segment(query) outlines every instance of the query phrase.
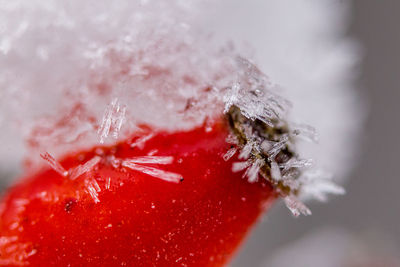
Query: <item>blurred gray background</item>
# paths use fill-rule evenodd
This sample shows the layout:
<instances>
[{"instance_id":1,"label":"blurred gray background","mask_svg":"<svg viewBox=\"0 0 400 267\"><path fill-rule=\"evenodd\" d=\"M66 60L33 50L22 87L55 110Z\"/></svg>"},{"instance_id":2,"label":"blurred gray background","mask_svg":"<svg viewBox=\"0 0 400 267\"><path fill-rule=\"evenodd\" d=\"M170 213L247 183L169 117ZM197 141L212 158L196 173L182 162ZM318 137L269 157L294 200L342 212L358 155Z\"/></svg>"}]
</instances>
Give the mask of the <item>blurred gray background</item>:
<instances>
[{"instance_id":1,"label":"blurred gray background","mask_svg":"<svg viewBox=\"0 0 400 267\"><path fill-rule=\"evenodd\" d=\"M321 229L335 229L324 240L329 242L333 236L343 233L350 238L342 241L342 243L357 243L352 249L363 246L364 254L369 254L372 260L362 263L364 259L352 260L362 266L399 266L397 255L400 250L400 177L399 173L400 129L399 122L400 110L399 106L400 94L400 0L360 0L352 2L351 18L348 35L357 39L361 44L364 54L359 78L357 82L357 88L367 99L369 112L363 132L362 145L358 154L359 159L350 174L346 186L347 195L332 198L328 203L310 203L314 215L306 217L293 218L282 204L275 205L252 234L232 265L236 267L243 266L308 266L294 258L285 261L281 258L272 261L276 254L290 250L289 244L296 240L304 240ZM318 251L309 251L309 258L318 258ZM353 252L354 257L366 257L359 254ZM329 266L324 264L314 266ZM338 246L345 245L338 242ZM287 254L288 258L293 254Z\"/></svg>"}]
</instances>

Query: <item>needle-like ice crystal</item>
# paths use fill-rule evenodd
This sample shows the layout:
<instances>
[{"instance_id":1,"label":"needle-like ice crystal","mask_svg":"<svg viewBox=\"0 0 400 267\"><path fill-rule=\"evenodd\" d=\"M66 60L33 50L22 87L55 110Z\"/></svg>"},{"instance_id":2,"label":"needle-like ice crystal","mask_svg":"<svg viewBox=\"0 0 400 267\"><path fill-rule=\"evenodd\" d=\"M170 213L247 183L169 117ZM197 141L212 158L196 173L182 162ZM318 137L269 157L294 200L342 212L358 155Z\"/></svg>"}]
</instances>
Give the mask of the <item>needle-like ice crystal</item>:
<instances>
[{"instance_id":1,"label":"needle-like ice crystal","mask_svg":"<svg viewBox=\"0 0 400 267\"><path fill-rule=\"evenodd\" d=\"M149 175L154 177L168 182L179 183L183 179L182 175L176 173L170 172L156 168L148 166L137 164L128 160L122 162L122 166L129 168L133 170L141 172Z\"/></svg>"}]
</instances>

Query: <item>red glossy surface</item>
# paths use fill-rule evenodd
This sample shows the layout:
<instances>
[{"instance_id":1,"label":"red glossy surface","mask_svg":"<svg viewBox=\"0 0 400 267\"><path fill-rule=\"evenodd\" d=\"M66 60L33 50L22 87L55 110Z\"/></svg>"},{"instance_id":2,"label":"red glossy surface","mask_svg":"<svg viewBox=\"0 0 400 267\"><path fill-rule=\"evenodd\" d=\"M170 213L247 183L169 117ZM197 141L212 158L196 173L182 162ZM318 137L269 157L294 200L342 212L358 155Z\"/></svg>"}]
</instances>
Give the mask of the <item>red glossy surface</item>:
<instances>
[{"instance_id":1,"label":"red glossy surface","mask_svg":"<svg viewBox=\"0 0 400 267\"><path fill-rule=\"evenodd\" d=\"M232 173L231 167L235 157L227 162L221 157L230 147L225 141L228 132L223 125L216 125L210 133L201 128L187 132L169 133L159 133L147 142L143 148L131 148L126 142L112 147L103 147L102 161L93 169L73 181L60 175L51 169L44 170L34 175L28 176L17 186L9 190L1 203L0 242L0 265L7 266L26 264L35 266L220 266L230 259L238 246L263 210L276 198L268 184L264 182L250 184L242 178L242 173ZM174 156L174 162L168 165L152 166L165 170L182 174L185 180L178 183L167 182L121 166L113 167L108 160L110 155L123 159L147 154L157 148L156 155ZM67 169L83 163L91 159L95 154L96 147L91 151L78 153L62 160L61 164ZM87 183L95 180L99 187L97 204L87 191ZM108 188L108 177L111 182Z\"/></svg>"}]
</instances>

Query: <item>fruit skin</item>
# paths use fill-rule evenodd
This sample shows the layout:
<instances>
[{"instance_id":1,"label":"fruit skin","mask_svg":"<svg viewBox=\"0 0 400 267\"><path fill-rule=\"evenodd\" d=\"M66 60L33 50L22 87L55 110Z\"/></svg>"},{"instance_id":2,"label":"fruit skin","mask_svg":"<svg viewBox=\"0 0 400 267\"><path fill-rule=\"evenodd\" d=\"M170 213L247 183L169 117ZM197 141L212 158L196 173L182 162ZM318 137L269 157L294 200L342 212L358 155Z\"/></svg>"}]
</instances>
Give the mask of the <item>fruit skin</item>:
<instances>
[{"instance_id":1,"label":"fruit skin","mask_svg":"<svg viewBox=\"0 0 400 267\"><path fill-rule=\"evenodd\" d=\"M9 190L3 199L0 208L0 266L26 265L31 266L221 266L229 261L240 243L262 212L272 203L276 196L269 184L263 181L251 184L242 178L243 172L235 173L231 171L232 163L238 160L235 156L227 162L222 157L230 147L225 140L229 132L227 127L221 120L208 131L203 127L185 132L158 132L141 147L131 147L128 141L109 147L98 147L70 155L59 161L65 169L76 167L99 155L102 159L94 168L73 180L67 177L63 177L52 169L45 169L35 174L27 174L20 184ZM151 151L158 156L174 156L174 163L167 165L151 165L156 168L183 175L184 180L177 183L168 182L122 166L114 158L122 160L133 157L146 155ZM97 197L89 194L88 186L96 187Z\"/></svg>"}]
</instances>

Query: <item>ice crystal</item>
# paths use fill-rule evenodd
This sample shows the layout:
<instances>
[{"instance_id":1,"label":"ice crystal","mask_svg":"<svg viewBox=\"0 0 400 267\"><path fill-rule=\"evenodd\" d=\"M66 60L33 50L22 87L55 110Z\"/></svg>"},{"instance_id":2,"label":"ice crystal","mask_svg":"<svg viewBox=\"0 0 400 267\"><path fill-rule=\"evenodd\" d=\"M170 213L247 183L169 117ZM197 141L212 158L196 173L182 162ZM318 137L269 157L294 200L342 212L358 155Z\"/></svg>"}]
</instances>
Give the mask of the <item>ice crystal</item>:
<instances>
[{"instance_id":1,"label":"ice crystal","mask_svg":"<svg viewBox=\"0 0 400 267\"><path fill-rule=\"evenodd\" d=\"M279 141L273 143L271 148L269 149L267 153L270 161L273 161L274 159L278 154L285 146L289 139L288 135L286 134L285 134L281 136Z\"/></svg>"},{"instance_id":2,"label":"ice crystal","mask_svg":"<svg viewBox=\"0 0 400 267\"><path fill-rule=\"evenodd\" d=\"M48 152L46 152L40 155L43 159L47 161L51 168L62 176L66 177L68 175L68 171L65 170L60 163L55 160Z\"/></svg>"},{"instance_id":3,"label":"ice crystal","mask_svg":"<svg viewBox=\"0 0 400 267\"><path fill-rule=\"evenodd\" d=\"M272 127L274 126L274 121L281 119L282 117L290 106L290 102L275 93L271 90L273 87L268 78L253 64L248 60L238 56L237 61L240 72L238 76L238 81L236 82L229 88L224 97L225 107L224 111L227 112L233 105L239 107L242 112L248 119L255 120L257 119Z\"/></svg>"},{"instance_id":4,"label":"ice crystal","mask_svg":"<svg viewBox=\"0 0 400 267\"><path fill-rule=\"evenodd\" d=\"M232 165L232 171L234 172L238 172L246 169L251 165L251 161L245 161L243 162L234 162Z\"/></svg>"},{"instance_id":5,"label":"ice crystal","mask_svg":"<svg viewBox=\"0 0 400 267\"><path fill-rule=\"evenodd\" d=\"M147 154L147 156L153 156L158 153L158 149L154 149L150 150Z\"/></svg>"},{"instance_id":6,"label":"ice crystal","mask_svg":"<svg viewBox=\"0 0 400 267\"><path fill-rule=\"evenodd\" d=\"M104 143L105 139L109 136L111 130L112 132L112 136L117 139L123 122L125 118L126 106L120 104L118 98L114 98L110 104L107 107L104 113L101 124L98 131L100 140L100 143Z\"/></svg>"},{"instance_id":7,"label":"ice crystal","mask_svg":"<svg viewBox=\"0 0 400 267\"><path fill-rule=\"evenodd\" d=\"M243 175L247 178L248 182L253 183L257 181L259 176L259 174L260 168L266 163L261 159L256 159L249 168L248 167L246 171Z\"/></svg>"},{"instance_id":8,"label":"ice crystal","mask_svg":"<svg viewBox=\"0 0 400 267\"><path fill-rule=\"evenodd\" d=\"M292 168L302 168L311 167L313 163L313 160L311 159L299 159L291 158L291 159L286 162L286 163L278 165L280 166L278 167L283 168L283 171L287 171Z\"/></svg>"},{"instance_id":9,"label":"ice crystal","mask_svg":"<svg viewBox=\"0 0 400 267\"><path fill-rule=\"evenodd\" d=\"M243 176L251 183L257 182L260 175L269 181L283 197L287 206L295 216L302 214L308 215L311 211L296 197L306 193L324 201L326 193L342 193L339 187L322 178L310 179L304 169L312 166L313 161L309 159L301 159L294 145L299 137L314 142L318 141L315 129L309 125L289 123L286 115L291 105L288 101L278 95L274 92L274 87L263 73L249 61L239 57L237 61L240 69L236 82L229 87L223 99L225 106L224 111L230 118L233 133L227 139L227 143L235 144L234 149L229 149L223 157L229 159L234 151L239 150L238 159L246 161L240 162L233 162L232 171L236 172L245 170Z\"/></svg>"},{"instance_id":10,"label":"ice crystal","mask_svg":"<svg viewBox=\"0 0 400 267\"><path fill-rule=\"evenodd\" d=\"M152 167L140 165L129 161L122 161L122 166L129 168L133 170L141 172L154 177L168 182L179 183L183 179L182 175L176 173L170 172Z\"/></svg>"},{"instance_id":11,"label":"ice crystal","mask_svg":"<svg viewBox=\"0 0 400 267\"><path fill-rule=\"evenodd\" d=\"M133 142L132 142L130 146L133 147L131 148L138 147L139 149L143 149L146 142L154 137L155 134L154 133L150 133L146 135L139 138Z\"/></svg>"},{"instance_id":12,"label":"ice crystal","mask_svg":"<svg viewBox=\"0 0 400 267\"><path fill-rule=\"evenodd\" d=\"M224 155L223 158L226 162L227 161L234 156L234 155L237 151L237 148L236 147L232 147L234 148L230 148Z\"/></svg>"},{"instance_id":13,"label":"ice crystal","mask_svg":"<svg viewBox=\"0 0 400 267\"><path fill-rule=\"evenodd\" d=\"M327 194L341 195L345 193L344 189L332 181L332 174L319 170L311 170L304 173L300 178L303 185L301 189L301 196L305 198L315 198L321 201L327 201Z\"/></svg>"},{"instance_id":14,"label":"ice crystal","mask_svg":"<svg viewBox=\"0 0 400 267\"><path fill-rule=\"evenodd\" d=\"M282 177L280 168L276 162L274 161L272 162L271 163L271 175L272 179L276 180L274 181L278 181L282 180Z\"/></svg>"},{"instance_id":15,"label":"ice crystal","mask_svg":"<svg viewBox=\"0 0 400 267\"><path fill-rule=\"evenodd\" d=\"M111 185L111 177L108 177L106 180L105 185L105 189L108 190L110 189Z\"/></svg>"},{"instance_id":16,"label":"ice crystal","mask_svg":"<svg viewBox=\"0 0 400 267\"><path fill-rule=\"evenodd\" d=\"M89 194L95 203L99 203L100 201L98 197L98 192L95 187L93 183L91 182L89 182L86 187L86 189Z\"/></svg>"},{"instance_id":17,"label":"ice crystal","mask_svg":"<svg viewBox=\"0 0 400 267\"><path fill-rule=\"evenodd\" d=\"M306 206L293 195L289 195L283 198L286 205L292 213L293 215L297 217L298 216L301 214L306 215L310 215L312 214L308 207Z\"/></svg>"},{"instance_id":18,"label":"ice crystal","mask_svg":"<svg viewBox=\"0 0 400 267\"><path fill-rule=\"evenodd\" d=\"M171 156L142 156L140 157L135 157L126 159L122 161L121 165L130 169L144 173L157 178L161 179L165 181L177 183L183 180L182 175L175 173L170 172L153 167L144 165L146 164L157 165L165 165L173 163L174 158Z\"/></svg>"},{"instance_id":19,"label":"ice crystal","mask_svg":"<svg viewBox=\"0 0 400 267\"><path fill-rule=\"evenodd\" d=\"M73 180L77 178L87 172L92 170L101 160L101 157L97 156L94 157L85 163L74 168L69 170L69 178Z\"/></svg>"},{"instance_id":20,"label":"ice crystal","mask_svg":"<svg viewBox=\"0 0 400 267\"><path fill-rule=\"evenodd\" d=\"M237 145L238 143L238 141L236 136L232 134L229 134L226 139L225 141L229 144L233 144Z\"/></svg>"},{"instance_id":21,"label":"ice crystal","mask_svg":"<svg viewBox=\"0 0 400 267\"><path fill-rule=\"evenodd\" d=\"M170 164L173 162L174 158L171 156L142 156L140 157L136 157L130 158L125 160L125 162L128 162L136 164Z\"/></svg>"},{"instance_id":22,"label":"ice crystal","mask_svg":"<svg viewBox=\"0 0 400 267\"><path fill-rule=\"evenodd\" d=\"M101 189L96 180L94 179L92 179L92 183L93 187L96 191L96 192L100 192L101 190Z\"/></svg>"},{"instance_id":23,"label":"ice crystal","mask_svg":"<svg viewBox=\"0 0 400 267\"><path fill-rule=\"evenodd\" d=\"M0 236L0 251L4 254L8 256L0 258L0 265L5 266L22 266L27 264L20 263L37 253L37 250L33 248L32 244L23 242L16 236Z\"/></svg>"},{"instance_id":24,"label":"ice crystal","mask_svg":"<svg viewBox=\"0 0 400 267\"><path fill-rule=\"evenodd\" d=\"M315 128L309 125L303 124L299 124L291 123L293 129L292 134L301 138L307 141L313 142L316 143L318 142L319 138L318 134Z\"/></svg>"},{"instance_id":25,"label":"ice crystal","mask_svg":"<svg viewBox=\"0 0 400 267\"><path fill-rule=\"evenodd\" d=\"M255 147L256 144L254 142L250 141L242 148L238 158L241 159L248 159L251 154L251 153Z\"/></svg>"}]
</instances>

